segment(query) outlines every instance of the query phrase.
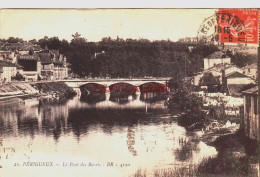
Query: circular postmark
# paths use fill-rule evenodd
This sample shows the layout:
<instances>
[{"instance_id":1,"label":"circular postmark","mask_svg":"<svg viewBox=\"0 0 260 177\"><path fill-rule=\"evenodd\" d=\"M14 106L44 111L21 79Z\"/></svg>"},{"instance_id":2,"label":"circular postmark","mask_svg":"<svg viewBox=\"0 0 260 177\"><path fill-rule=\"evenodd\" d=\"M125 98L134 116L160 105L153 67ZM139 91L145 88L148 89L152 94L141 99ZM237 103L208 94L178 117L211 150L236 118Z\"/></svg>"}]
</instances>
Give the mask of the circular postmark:
<instances>
[{"instance_id":1,"label":"circular postmark","mask_svg":"<svg viewBox=\"0 0 260 177\"><path fill-rule=\"evenodd\" d=\"M229 11L225 10L218 10L215 14L205 19L202 24L201 24L197 34L198 42L211 43L228 42L231 43L247 43L247 39L246 36L247 34L246 27L243 20L237 15Z\"/></svg>"}]
</instances>

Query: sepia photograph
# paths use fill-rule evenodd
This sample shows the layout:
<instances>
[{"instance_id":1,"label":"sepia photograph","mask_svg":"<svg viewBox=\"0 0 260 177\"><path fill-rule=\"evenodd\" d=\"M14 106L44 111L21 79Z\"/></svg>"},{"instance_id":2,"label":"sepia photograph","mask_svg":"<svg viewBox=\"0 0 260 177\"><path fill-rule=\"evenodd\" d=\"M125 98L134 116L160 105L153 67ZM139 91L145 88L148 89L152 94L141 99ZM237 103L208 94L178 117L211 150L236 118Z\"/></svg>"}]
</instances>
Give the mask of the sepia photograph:
<instances>
[{"instance_id":1,"label":"sepia photograph","mask_svg":"<svg viewBox=\"0 0 260 177\"><path fill-rule=\"evenodd\" d=\"M236 8L180 9L47 9L0 9L0 177L50 177L54 176L71 177L229 177L260 176L259 167L259 136L259 71L259 9Z\"/></svg>"}]
</instances>

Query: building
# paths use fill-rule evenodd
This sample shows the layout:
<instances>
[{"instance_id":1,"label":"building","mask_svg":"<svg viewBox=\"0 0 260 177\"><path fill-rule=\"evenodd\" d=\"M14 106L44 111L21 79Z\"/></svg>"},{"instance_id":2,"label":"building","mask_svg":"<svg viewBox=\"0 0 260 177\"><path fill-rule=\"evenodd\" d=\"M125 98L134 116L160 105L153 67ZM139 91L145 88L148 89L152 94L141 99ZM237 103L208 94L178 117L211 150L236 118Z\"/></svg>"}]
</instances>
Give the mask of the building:
<instances>
[{"instance_id":1,"label":"building","mask_svg":"<svg viewBox=\"0 0 260 177\"><path fill-rule=\"evenodd\" d=\"M242 85L253 84L256 82L253 79L246 75L236 71L233 72L226 75L227 80L227 84L237 84Z\"/></svg>"},{"instance_id":2,"label":"building","mask_svg":"<svg viewBox=\"0 0 260 177\"><path fill-rule=\"evenodd\" d=\"M224 64L220 63L222 64L217 64L212 67L202 71L202 72L197 73L193 78L193 85L198 86L200 81L200 80L205 73L212 73L213 76L219 79L220 79L220 83L222 83L222 78L223 70L227 76L229 74L235 72L243 73L243 70L235 65L233 64Z\"/></svg>"},{"instance_id":3,"label":"building","mask_svg":"<svg viewBox=\"0 0 260 177\"><path fill-rule=\"evenodd\" d=\"M17 54L13 51L0 51L0 61L3 61L12 63L16 63L17 59Z\"/></svg>"},{"instance_id":4,"label":"building","mask_svg":"<svg viewBox=\"0 0 260 177\"><path fill-rule=\"evenodd\" d=\"M253 139L257 139L259 142L259 107L258 90L258 86L254 87L245 91L243 91L244 99L244 114L242 124L245 130L245 134L250 138Z\"/></svg>"},{"instance_id":5,"label":"building","mask_svg":"<svg viewBox=\"0 0 260 177\"><path fill-rule=\"evenodd\" d=\"M243 69L243 73L249 76L250 77L251 77L256 80L257 80L257 63L253 63L253 64L245 66Z\"/></svg>"},{"instance_id":6,"label":"building","mask_svg":"<svg viewBox=\"0 0 260 177\"><path fill-rule=\"evenodd\" d=\"M216 51L218 52L215 52L211 54L205 58L204 59L204 70L206 70L218 64L223 64L221 65L227 64L231 64L231 58L226 55L221 51Z\"/></svg>"},{"instance_id":7,"label":"building","mask_svg":"<svg viewBox=\"0 0 260 177\"><path fill-rule=\"evenodd\" d=\"M19 43L5 43L1 46L1 50L8 51L13 51L20 55L29 54L29 51L32 50L36 53L42 51L42 49L39 45L35 45L28 42L29 43L24 42L24 43L17 42Z\"/></svg>"},{"instance_id":8,"label":"building","mask_svg":"<svg viewBox=\"0 0 260 177\"><path fill-rule=\"evenodd\" d=\"M242 96L242 91L245 86L251 84L255 84L255 80L248 76L244 74L243 75L243 70L234 65L230 64L218 64L209 69L203 71L199 73L193 77L193 85L198 86L202 89L203 88L207 88L207 91L212 92L221 92L231 96L240 97Z\"/></svg>"},{"instance_id":9,"label":"building","mask_svg":"<svg viewBox=\"0 0 260 177\"><path fill-rule=\"evenodd\" d=\"M36 54L39 56L41 63L41 76L44 78L42 79L52 80L63 79L68 77L68 64L65 56L59 53L59 50L49 50L47 49L43 51Z\"/></svg>"},{"instance_id":10,"label":"building","mask_svg":"<svg viewBox=\"0 0 260 177\"><path fill-rule=\"evenodd\" d=\"M13 76L14 77L16 75L17 71L17 66L15 64L3 61L0 61L0 83L12 82L11 81Z\"/></svg>"},{"instance_id":11,"label":"building","mask_svg":"<svg viewBox=\"0 0 260 177\"><path fill-rule=\"evenodd\" d=\"M178 41L178 42L183 43L198 43L199 40L198 37L187 37L183 38L180 38Z\"/></svg>"},{"instance_id":12,"label":"building","mask_svg":"<svg viewBox=\"0 0 260 177\"><path fill-rule=\"evenodd\" d=\"M25 55L18 54L17 57L17 63L24 68L22 69L24 70L19 71L25 78L25 80L37 81L39 76L41 73L41 64L39 56L36 54L23 54Z\"/></svg>"},{"instance_id":13,"label":"building","mask_svg":"<svg viewBox=\"0 0 260 177\"><path fill-rule=\"evenodd\" d=\"M94 54L94 58L96 58L100 55L106 54L105 53L105 51L101 51L103 52L95 52Z\"/></svg>"}]
</instances>

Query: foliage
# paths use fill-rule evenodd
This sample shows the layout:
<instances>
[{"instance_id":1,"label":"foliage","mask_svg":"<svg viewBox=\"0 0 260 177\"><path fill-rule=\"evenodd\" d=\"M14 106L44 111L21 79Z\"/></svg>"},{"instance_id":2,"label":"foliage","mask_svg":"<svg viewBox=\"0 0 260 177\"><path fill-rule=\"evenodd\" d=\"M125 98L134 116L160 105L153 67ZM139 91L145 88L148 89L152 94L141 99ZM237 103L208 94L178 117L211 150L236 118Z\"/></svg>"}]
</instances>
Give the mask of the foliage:
<instances>
[{"instance_id":1,"label":"foliage","mask_svg":"<svg viewBox=\"0 0 260 177\"><path fill-rule=\"evenodd\" d=\"M226 152L220 153L216 156L218 157L211 157L203 160L200 164L198 168L198 173L203 174L220 174L224 176L226 175L239 176L245 176L249 175L251 171L251 167L249 161L250 160L246 157L237 157L232 154L232 152L228 152L230 151Z\"/></svg>"},{"instance_id":2,"label":"foliage","mask_svg":"<svg viewBox=\"0 0 260 177\"><path fill-rule=\"evenodd\" d=\"M71 36L73 37L70 43L65 40L60 40L56 37L49 38L45 37L37 42L44 49L46 45L50 49L58 49L67 56L68 60L72 65L71 68L73 72L83 77L85 76L100 77L138 77L151 76L158 77L162 76L166 77L175 76L178 74L183 78L186 73L186 76L192 76L196 72L203 68L203 58L219 49L215 46L205 45L200 44L193 46L194 48L191 52L188 48L190 44L175 43L171 41L150 41L146 39L141 39L137 40L133 39L127 39L125 40L118 37L115 40L110 37L104 37L101 41L96 43L92 42L89 42L79 34L77 33Z\"/></svg>"},{"instance_id":3,"label":"foliage","mask_svg":"<svg viewBox=\"0 0 260 177\"><path fill-rule=\"evenodd\" d=\"M97 77L142 77L146 76L163 77L168 77L175 76L178 74L182 77L187 76L191 76L203 68L203 58L212 53L219 50L216 46L212 45L176 43L169 40L153 41L145 39L124 39L117 37L115 40L110 37L104 37L100 42L89 42L79 32L72 35L73 39L69 42L66 40L61 40L57 37L48 37L46 36L38 40L33 39L28 42L40 45L44 50L46 46L52 50L60 50L61 53L67 56L68 62L72 64L71 67L72 71L82 77L88 76ZM18 38L11 37L6 40L2 39L1 42L13 42L11 43L23 42L23 40ZM188 49L193 46L192 50Z\"/></svg>"},{"instance_id":4,"label":"foliage","mask_svg":"<svg viewBox=\"0 0 260 177\"><path fill-rule=\"evenodd\" d=\"M10 37L7 39L3 39L0 41L4 42L13 43L24 42L23 39L20 38Z\"/></svg>"},{"instance_id":5,"label":"foliage","mask_svg":"<svg viewBox=\"0 0 260 177\"><path fill-rule=\"evenodd\" d=\"M213 144L217 149L218 151L222 151L226 149L234 149L236 150L240 148L244 148L245 149L245 153L250 156L255 155L258 153L257 142L256 140L252 140L245 136L244 131L243 129L239 129L235 134L227 135L219 137L213 142Z\"/></svg>"},{"instance_id":6,"label":"foliage","mask_svg":"<svg viewBox=\"0 0 260 177\"><path fill-rule=\"evenodd\" d=\"M231 134L218 137L212 144L216 148L219 153L216 157L211 157L203 160L200 164L198 168L199 173L208 174L216 174L226 176L226 175L239 176L250 176L253 170L250 164L253 163L258 163L258 159L259 155L257 142L256 140L252 140L246 137L243 129L239 129L235 134ZM239 157L232 152L239 152ZM242 155L245 151L246 155Z\"/></svg>"},{"instance_id":7,"label":"foliage","mask_svg":"<svg viewBox=\"0 0 260 177\"><path fill-rule=\"evenodd\" d=\"M231 55L231 62L235 64L236 66L240 67L244 67L248 64L250 64L254 62L255 61L257 61L257 56L255 55L246 55L239 53L234 54L236 55Z\"/></svg>"},{"instance_id":8,"label":"foliage","mask_svg":"<svg viewBox=\"0 0 260 177\"><path fill-rule=\"evenodd\" d=\"M202 108L203 104L202 99L191 93L189 86L180 80L181 81L171 83L171 87L172 86L174 90L172 93L171 99L169 100L168 105L169 109L173 111L177 111L181 113L181 114L178 119L178 123L181 125L185 127L190 127L191 125L196 126L194 125L202 126L204 121L205 115L205 114L202 110Z\"/></svg>"}]
</instances>

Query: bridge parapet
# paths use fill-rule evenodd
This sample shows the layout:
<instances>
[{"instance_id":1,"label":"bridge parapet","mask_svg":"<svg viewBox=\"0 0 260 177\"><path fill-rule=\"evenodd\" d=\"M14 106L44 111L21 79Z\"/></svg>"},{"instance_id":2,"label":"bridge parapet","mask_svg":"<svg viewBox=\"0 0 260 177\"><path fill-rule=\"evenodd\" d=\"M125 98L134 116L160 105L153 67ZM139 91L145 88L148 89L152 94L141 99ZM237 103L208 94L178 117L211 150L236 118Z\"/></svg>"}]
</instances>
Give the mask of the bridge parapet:
<instances>
[{"instance_id":1,"label":"bridge parapet","mask_svg":"<svg viewBox=\"0 0 260 177\"><path fill-rule=\"evenodd\" d=\"M167 84L171 78L150 78L146 79L82 79L66 80L62 80L64 83L70 87L75 88L79 88L80 86L93 83L93 84L97 84L104 85L108 87L115 84L120 83L124 83L133 85L138 86L145 84L152 83L152 82L154 83L163 84Z\"/></svg>"}]
</instances>

